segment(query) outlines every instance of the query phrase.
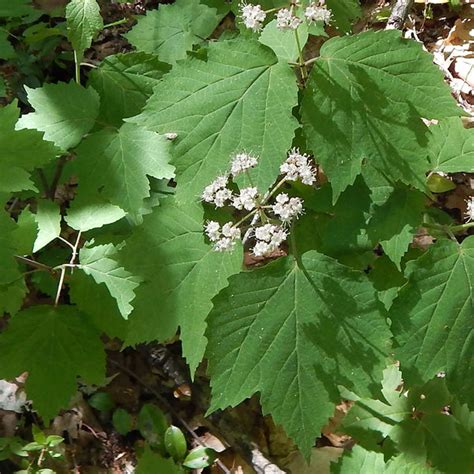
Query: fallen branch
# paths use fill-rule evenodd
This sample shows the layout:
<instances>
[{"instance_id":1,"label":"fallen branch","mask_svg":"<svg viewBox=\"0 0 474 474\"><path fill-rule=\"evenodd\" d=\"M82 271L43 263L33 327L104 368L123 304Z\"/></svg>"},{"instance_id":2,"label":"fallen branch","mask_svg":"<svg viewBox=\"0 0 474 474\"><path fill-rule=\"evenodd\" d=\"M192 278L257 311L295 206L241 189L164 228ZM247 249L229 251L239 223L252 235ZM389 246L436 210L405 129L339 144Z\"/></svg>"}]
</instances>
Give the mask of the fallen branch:
<instances>
[{"instance_id":1,"label":"fallen branch","mask_svg":"<svg viewBox=\"0 0 474 474\"><path fill-rule=\"evenodd\" d=\"M387 30L396 29L402 29L405 22L407 18L409 12L413 5L414 0L395 0L390 16L387 22L386 28Z\"/></svg>"}]
</instances>

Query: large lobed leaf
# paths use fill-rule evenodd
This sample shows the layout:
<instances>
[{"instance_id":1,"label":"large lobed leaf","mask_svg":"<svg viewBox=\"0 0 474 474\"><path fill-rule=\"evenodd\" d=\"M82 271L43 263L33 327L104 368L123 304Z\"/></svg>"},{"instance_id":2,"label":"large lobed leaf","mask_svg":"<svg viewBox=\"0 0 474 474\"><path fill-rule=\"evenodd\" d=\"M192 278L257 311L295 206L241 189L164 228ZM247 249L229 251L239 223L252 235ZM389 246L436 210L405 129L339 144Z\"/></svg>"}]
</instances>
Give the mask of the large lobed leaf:
<instances>
[{"instance_id":1,"label":"large lobed leaf","mask_svg":"<svg viewBox=\"0 0 474 474\"><path fill-rule=\"evenodd\" d=\"M150 187L147 175L160 179L164 178L171 179L174 175L174 167L169 164L169 142L164 137L133 124L125 123L118 130L110 129L104 129L88 136L77 149L77 159L74 164L79 178L79 194L95 196L100 189L101 195L115 205L132 214L138 213L145 198L149 196Z\"/></svg>"},{"instance_id":2,"label":"large lobed leaf","mask_svg":"<svg viewBox=\"0 0 474 474\"><path fill-rule=\"evenodd\" d=\"M68 83L46 84L37 89L26 88L28 93L28 99L35 112L22 116L18 122L17 128L35 129L44 132L45 139L54 143L64 151L77 145L85 134L92 128L99 111L99 97L96 91L90 87L86 89L72 81Z\"/></svg>"},{"instance_id":3,"label":"large lobed leaf","mask_svg":"<svg viewBox=\"0 0 474 474\"><path fill-rule=\"evenodd\" d=\"M264 413L271 413L273 417L297 443L307 457L316 437L333 412L335 404L339 401L338 384L360 393L370 393L380 380L389 346L390 336L384 312L377 300L374 289L363 273L354 271L315 251L304 253L300 261L289 257L280 259L260 269L231 277L227 288L214 299L214 308L208 318L208 355L212 389L212 410L233 406L259 391Z\"/></svg>"},{"instance_id":4,"label":"large lobed leaf","mask_svg":"<svg viewBox=\"0 0 474 474\"><path fill-rule=\"evenodd\" d=\"M448 385L461 401L465 401L474 407L474 400L472 396L474 392L472 362L474 354L474 343L472 318L474 313L473 285L474 277L474 235L466 239L460 244L450 240L442 240L433 246L421 257L407 264L406 273L408 282L401 290L390 311L393 333L398 344L397 354L405 381L411 385L426 381L442 371L446 371Z\"/></svg>"},{"instance_id":5,"label":"large lobed leaf","mask_svg":"<svg viewBox=\"0 0 474 474\"><path fill-rule=\"evenodd\" d=\"M128 334L126 342L132 344L156 340L163 341L174 336L179 325L184 354L193 374L203 356L207 341L204 335L206 324L205 320L212 307L212 299L227 283L227 278L241 270L242 252L237 249L232 253L215 253L209 244L205 244L202 230L203 220L203 211L201 205L194 203L179 207L173 198L167 198L150 215L145 216L143 224L135 230L122 253L124 266L134 274L143 277L146 281L136 291L136 298L133 304L135 308L130 317Z\"/></svg>"},{"instance_id":6,"label":"large lobed leaf","mask_svg":"<svg viewBox=\"0 0 474 474\"><path fill-rule=\"evenodd\" d=\"M159 83L141 115L129 120L161 133L174 132L178 134L173 151L175 161L178 185L176 193L179 202L189 202L200 196L204 188L215 176L228 168L230 155L241 150L252 151L260 156L260 164L253 174L256 185L263 189L273 183L287 151L291 145L297 123L292 114L292 109L297 103L297 88L293 72L287 64L281 63L269 48L253 40L236 39L230 41L211 43L209 47L207 61L193 59L177 64L169 74Z\"/></svg>"},{"instance_id":7,"label":"large lobed leaf","mask_svg":"<svg viewBox=\"0 0 474 474\"><path fill-rule=\"evenodd\" d=\"M200 4L199 0L178 0L170 5L161 4L158 9L148 12L146 16L139 19L137 23L125 36L130 43L140 51L158 54L161 60L171 64L186 57L187 52L192 50L193 45L198 44L211 35L219 22L216 9Z\"/></svg>"},{"instance_id":8,"label":"large lobed leaf","mask_svg":"<svg viewBox=\"0 0 474 474\"><path fill-rule=\"evenodd\" d=\"M423 190L425 185L425 174L429 167L426 157L427 130L420 118L439 119L461 114L440 72L418 43L401 38L399 31L368 31L354 36L333 38L325 43L321 49L321 55L315 63L302 101L301 114L305 134L310 147L323 167L333 187L335 199L361 172L370 188L392 184L398 180Z\"/></svg>"},{"instance_id":9,"label":"large lobed leaf","mask_svg":"<svg viewBox=\"0 0 474 474\"><path fill-rule=\"evenodd\" d=\"M42 166L55 159L56 155L59 151L52 143L43 140L43 134L35 130L15 130L15 126L19 116L19 110L14 102L0 109L0 193L7 192L7 193L25 190L37 190L34 184L30 179L30 174L34 169Z\"/></svg>"},{"instance_id":10,"label":"large lobed leaf","mask_svg":"<svg viewBox=\"0 0 474 474\"><path fill-rule=\"evenodd\" d=\"M81 376L87 383L100 384L105 376L105 353L99 332L74 307L68 306L55 307L47 306L35 306L22 311L11 319L7 330L0 335L0 351L1 355L0 378L12 379L27 371L26 391L35 408L47 422L62 408L67 406L76 389L76 377Z\"/></svg>"},{"instance_id":11,"label":"large lobed leaf","mask_svg":"<svg viewBox=\"0 0 474 474\"><path fill-rule=\"evenodd\" d=\"M156 55L139 52L113 55L104 58L99 68L93 70L90 74L89 84L98 92L101 98L100 119L111 125L120 126L123 118L130 117L139 113L152 93L153 89L165 72L169 72L170 66L160 61Z\"/></svg>"}]
</instances>

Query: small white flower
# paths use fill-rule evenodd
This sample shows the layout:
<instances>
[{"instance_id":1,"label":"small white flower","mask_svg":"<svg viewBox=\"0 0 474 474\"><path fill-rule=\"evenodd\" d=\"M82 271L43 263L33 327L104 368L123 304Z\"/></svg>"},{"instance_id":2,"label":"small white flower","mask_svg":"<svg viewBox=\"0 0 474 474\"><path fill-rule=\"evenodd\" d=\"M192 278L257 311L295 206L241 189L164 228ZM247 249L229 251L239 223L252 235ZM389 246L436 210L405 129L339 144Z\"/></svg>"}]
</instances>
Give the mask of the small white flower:
<instances>
[{"instance_id":1,"label":"small white flower","mask_svg":"<svg viewBox=\"0 0 474 474\"><path fill-rule=\"evenodd\" d=\"M231 238L232 240L236 240L240 239L241 235L240 229L236 227L234 227L233 222L227 222L222 228L222 233L224 237Z\"/></svg>"},{"instance_id":2,"label":"small white flower","mask_svg":"<svg viewBox=\"0 0 474 474\"><path fill-rule=\"evenodd\" d=\"M315 171L310 162L309 156L305 154L301 154L297 148L294 148L289 152L288 157L280 167L280 172L284 175L287 180L293 181L300 180L304 184L310 185L314 184L316 180Z\"/></svg>"},{"instance_id":3,"label":"small white flower","mask_svg":"<svg viewBox=\"0 0 474 474\"><path fill-rule=\"evenodd\" d=\"M230 238L224 237L220 239L214 244L213 250L217 252L225 252L232 251L235 246L235 242Z\"/></svg>"},{"instance_id":4,"label":"small white flower","mask_svg":"<svg viewBox=\"0 0 474 474\"><path fill-rule=\"evenodd\" d=\"M225 206L225 203L232 198L232 194L230 190L226 188L218 190L215 194L214 201L215 206L217 207L221 207Z\"/></svg>"},{"instance_id":5,"label":"small white flower","mask_svg":"<svg viewBox=\"0 0 474 474\"><path fill-rule=\"evenodd\" d=\"M223 207L227 201L231 199L232 195L231 191L226 188L228 181L228 177L225 175L219 176L209 185L205 188L201 196L202 200L209 203L214 203L216 207Z\"/></svg>"},{"instance_id":6,"label":"small white flower","mask_svg":"<svg viewBox=\"0 0 474 474\"><path fill-rule=\"evenodd\" d=\"M305 12L305 16L309 23L313 23L311 22L321 21L325 23L325 24L329 24L331 17L331 11L324 6L324 2L318 2L320 4L312 3L306 8Z\"/></svg>"},{"instance_id":7,"label":"small white flower","mask_svg":"<svg viewBox=\"0 0 474 474\"><path fill-rule=\"evenodd\" d=\"M276 230L277 226L270 224L266 224L264 225L256 228L255 231L255 237L256 239L261 241L270 242L272 236Z\"/></svg>"},{"instance_id":8,"label":"small white flower","mask_svg":"<svg viewBox=\"0 0 474 474\"><path fill-rule=\"evenodd\" d=\"M235 208L240 210L243 209L250 211L256 207L256 200L258 195L258 191L256 187L248 187L241 190L239 195L233 198L232 204Z\"/></svg>"},{"instance_id":9,"label":"small white flower","mask_svg":"<svg viewBox=\"0 0 474 474\"><path fill-rule=\"evenodd\" d=\"M272 205L272 210L275 215L279 216L282 222L286 223L290 222L293 218L298 217L303 211L303 201L299 198L295 197L290 199L286 193L280 193L276 198L276 204Z\"/></svg>"},{"instance_id":10,"label":"small white flower","mask_svg":"<svg viewBox=\"0 0 474 474\"><path fill-rule=\"evenodd\" d=\"M468 201L467 202L467 208L465 214L465 215L467 222L469 222L474 221L474 197L470 197Z\"/></svg>"},{"instance_id":11,"label":"small white flower","mask_svg":"<svg viewBox=\"0 0 474 474\"><path fill-rule=\"evenodd\" d=\"M263 22L266 17L266 13L262 9L260 5L255 5L243 3L240 4L241 16L242 20L245 26L255 32L261 30Z\"/></svg>"},{"instance_id":12,"label":"small white flower","mask_svg":"<svg viewBox=\"0 0 474 474\"><path fill-rule=\"evenodd\" d=\"M278 11L276 18L277 22L276 26L280 29L296 29L302 22L302 20L296 16L292 14L291 10L285 8Z\"/></svg>"},{"instance_id":13,"label":"small white flower","mask_svg":"<svg viewBox=\"0 0 474 474\"><path fill-rule=\"evenodd\" d=\"M259 257L266 256L277 250L282 243L287 237L287 232L281 227L271 224L267 224L256 228L254 232L256 243L252 251L255 256Z\"/></svg>"},{"instance_id":14,"label":"small white flower","mask_svg":"<svg viewBox=\"0 0 474 474\"><path fill-rule=\"evenodd\" d=\"M271 252L271 248L269 244L262 241L258 241L255 245L252 250L252 253L257 257L262 257L267 255Z\"/></svg>"},{"instance_id":15,"label":"small white flower","mask_svg":"<svg viewBox=\"0 0 474 474\"><path fill-rule=\"evenodd\" d=\"M235 177L244 172L256 166L258 161L256 157L244 152L236 154L232 159L231 166L231 176Z\"/></svg>"},{"instance_id":16,"label":"small white flower","mask_svg":"<svg viewBox=\"0 0 474 474\"><path fill-rule=\"evenodd\" d=\"M176 139L178 135L176 134L178 133L165 133L165 138L168 140L172 141Z\"/></svg>"},{"instance_id":17,"label":"small white flower","mask_svg":"<svg viewBox=\"0 0 474 474\"><path fill-rule=\"evenodd\" d=\"M220 238L220 224L214 221L208 221L205 227L205 232L208 237L210 241L215 242Z\"/></svg>"}]
</instances>

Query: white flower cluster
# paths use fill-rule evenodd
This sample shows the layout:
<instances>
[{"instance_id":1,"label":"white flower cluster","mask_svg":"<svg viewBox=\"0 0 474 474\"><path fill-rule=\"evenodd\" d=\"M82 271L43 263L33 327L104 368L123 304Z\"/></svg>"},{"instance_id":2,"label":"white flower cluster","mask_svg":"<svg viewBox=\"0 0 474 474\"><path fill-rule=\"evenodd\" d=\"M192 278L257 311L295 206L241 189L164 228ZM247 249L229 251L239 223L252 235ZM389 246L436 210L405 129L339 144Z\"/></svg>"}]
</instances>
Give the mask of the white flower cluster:
<instances>
[{"instance_id":1,"label":"white flower cluster","mask_svg":"<svg viewBox=\"0 0 474 474\"><path fill-rule=\"evenodd\" d=\"M469 222L474 221L474 197L470 197L468 201L467 202L467 207L465 215L467 221Z\"/></svg>"},{"instance_id":2,"label":"white flower cluster","mask_svg":"<svg viewBox=\"0 0 474 474\"><path fill-rule=\"evenodd\" d=\"M243 3L240 6L242 19L245 26L255 32L261 30L263 22L266 17L266 13L262 9L260 5L255 5Z\"/></svg>"},{"instance_id":3,"label":"white flower cluster","mask_svg":"<svg viewBox=\"0 0 474 474\"><path fill-rule=\"evenodd\" d=\"M245 26L255 32L261 30L264 21L266 17L266 13L260 5L248 4L244 2L240 4L241 17ZM276 27L282 30L296 30L304 20L294 13L294 6L298 6L298 3L288 8L283 8L279 9L276 15ZM317 21L321 21L326 24L329 24L331 17L331 11L326 8L325 0L320 0L310 4L304 11L304 17L310 24Z\"/></svg>"},{"instance_id":4,"label":"white flower cluster","mask_svg":"<svg viewBox=\"0 0 474 474\"><path fill-rule=\"evenodd\" d=\"M315 170L310 163L310 159L308 155L300 153L299 149L293 148L288 155L288 157L284 163L280 167L280 172L290 181L294 181L301 180L302 184L311 185L316 182L316 177Z\"/></svg>"},{"instance_id":5,"label":"white flower cluster","mask_svg":"<svg viewBox=\"0 0 474 474\"><path fill-rule=\"evenodd\" d=\"M276 24L277 28L284 30L291 29L295 30L303 22L300 18L294 15L291 10L285 8L278 11L276 18L277 23Z\"/></svg>"},{"instance_id":6,"label":"white flower cluster","mask_svg":"<svg viewBox=\"0 0 474 474\"><path fill-rule=\"evenodd\" d=\"M205 188L202 194L202 200L209 203L214 203L216 207L221 207L225 206L226 202L232 198L232 194L230 190L226 187L228 183L228 178L227 174L222 176L219 176L209 185Z\"/></svg>"},{"instance_id":7,"label":"white flower cluster","mask_svg":"<svg viewBox=\"0 0 474 474\"><path fill-rule=\"evenodd\" d=\"M232 158L231 165L231 176L235 177L252 168L256 166L258 161L256 157L248 153L242 152L243 153L238 153Z\"/></svg>"},{"instance_id":8,"label":"white flower cluster","mask_svg":"<svg viewBox=\"0 0 474 474\"><path fill-rule=\"evenodd\" d=\"M280 246L286 239L288 235L286 230L282 227L271 224L266 224L254 229L254 234L256 242L252 250L253 254L258 257L262 257L267 256L278 249Z\"/></svg>"},{"instance_id":9,"label":"white flower cluster","mask_svg":"<svg viewBox=\"0 0 474 474\"><path fill-rule=\"evenodd\" d=\"M303 200L297 197L290 198L286 193L279 193L275 199L276 203L272 207L272 212L280 218L282 222L286 224L290 222L295 218L302 214L303 210Z\"/></svg>"},{"instance_id":10,"label":"white flower cluster","mask_svg":"<svg viewBox=\"0 0 474 474\"><path fill-rule=\"evenodd\" d=\"M305 10L305 17L309 23L320 21L324 22L325 24L329 24L331 17L331 11L327 9L324 0L320 0L318 3L312 2Z\"/></svg>"},{"instance_id":11,"label":"white flower cluster","mask_svg":"<svg viewBox=\"0 0 474 474\"><path fill-rule=\"evenodd\" d=\"M242 231L244 244L249 238L254 238L255 243L252 249L253 254L258 257L268 256L275 252L287 238L288 234L287 228L291 222L303 213L303 200L297 197L290 197L287 193L282 192L273 197L277 190L287 181L301 180L304 184L312 184L316 181L315 172L310 162L309 155L301 154L298 149L292 149L289 153L287 158L279 169L283 175L274 187L265 194L260 194L257 187L251 186L241 188L238 193L232 193L230 184L232 179L256 166L258 162L258 158L245 152L236 153L231 159L230 173L225 173L217 177L210 185L206 186L201 196L203 201L213 204L217 207L229 206L239 211L248 212L238 223L228 222L221 227L217 221L208 221L204 228L205 233L214 246L214 250L219 252L230 251L234 249L237 241L241 239Z\"/></svg>"},{"instance_id":12,"label":"white flower cluster","mask_svg":"<svg viewBox=\"0 0 474 474\"><path fill-rule=\"evenodd\" d=\"M205 227L205 232L210 241L214 243L214 250L220 252L230 251L234 249L236 242L240 239L241 235L240 230L234 226L233 222L229 222L220 227L219 223L214 221L208 221Z\"/></svg>"}]
</instances>

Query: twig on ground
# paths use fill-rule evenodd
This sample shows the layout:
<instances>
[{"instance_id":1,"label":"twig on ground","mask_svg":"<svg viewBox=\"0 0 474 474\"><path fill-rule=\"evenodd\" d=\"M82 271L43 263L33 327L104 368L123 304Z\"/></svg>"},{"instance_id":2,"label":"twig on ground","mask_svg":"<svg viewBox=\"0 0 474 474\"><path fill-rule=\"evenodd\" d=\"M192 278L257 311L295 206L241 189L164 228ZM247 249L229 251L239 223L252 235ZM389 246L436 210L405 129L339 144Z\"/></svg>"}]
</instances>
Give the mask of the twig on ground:
<instances>
[{"instance_id":1,"label":"twig on ground","mask_svg":"<svg viewBox=\"0 0 474 474\"><path fill-rule=\"evenodd\" d=\"M395 0L394 4L392 8L391 13L386 26L386 30L397 29L402 29L405 22L407 18L408 14L414 3L414 0Z\"/></svg>"}]
</instances>

